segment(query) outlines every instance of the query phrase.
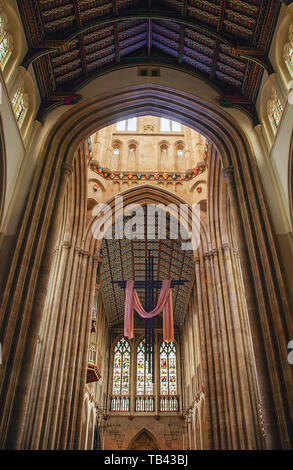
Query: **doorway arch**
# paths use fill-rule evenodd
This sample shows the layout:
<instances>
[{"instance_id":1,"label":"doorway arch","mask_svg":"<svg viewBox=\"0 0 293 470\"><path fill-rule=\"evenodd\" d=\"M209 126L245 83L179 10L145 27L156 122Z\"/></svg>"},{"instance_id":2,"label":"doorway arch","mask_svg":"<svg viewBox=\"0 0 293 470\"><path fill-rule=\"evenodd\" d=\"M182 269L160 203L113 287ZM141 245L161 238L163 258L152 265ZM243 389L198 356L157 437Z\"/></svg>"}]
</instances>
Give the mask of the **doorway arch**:
<instances>
[{"instance_id":1,"label":"doorway arch","mask_svg":"<svg viewBox=\"0 0 293 470\"><path fill-rule=\"evenodd\" d=\"M67 178L73 171L75 154L81 142L96 130L123 119L149 114L171 118L198 131L213 142L222 160L229 194L239 237L239 248L247 293L249 315L255 348L260 390L270 438L269 446L290 447L292 421L290 415L292 408L288 394L292 381L291 372L287 362L287 346L291 328L287 301L270 223L265 204L261 182L249 141L234 119L217 106L188 93L156 85L140 85L103 94L76 105L59 119L44 143L22 224L1 308L1 325L8 333L3 348L3 375L1 381L1 405L5 415L0 428L1 446L19 448L22 440L22 431L37 345L37 339L45 298L44 291L49 276L41 268L49 238L49 230L68 183ZM80 256L88 256L84 249L84 240L79 240ZM77 445L73 435L68 441L71 448ZM254 283L254 278L258 280L257 288ZM18 335L19 327L24 334ZM28 260L27 264L22 263L24 258ZM14 394L16 384L20 385ZM12 308L15 315L10 314Z\"/></svg>"},{"instance_id":2,"label":"doorway arch","mask_svg":"<svg viewBox=\"0 0 293 470\"><path fill-rule=\"evenodd\" d=\"M128 446L127 450L160 450L160 448L156 439L151 432L144 428L135 435L130 442Z\"/></svg>"}]
</instances>

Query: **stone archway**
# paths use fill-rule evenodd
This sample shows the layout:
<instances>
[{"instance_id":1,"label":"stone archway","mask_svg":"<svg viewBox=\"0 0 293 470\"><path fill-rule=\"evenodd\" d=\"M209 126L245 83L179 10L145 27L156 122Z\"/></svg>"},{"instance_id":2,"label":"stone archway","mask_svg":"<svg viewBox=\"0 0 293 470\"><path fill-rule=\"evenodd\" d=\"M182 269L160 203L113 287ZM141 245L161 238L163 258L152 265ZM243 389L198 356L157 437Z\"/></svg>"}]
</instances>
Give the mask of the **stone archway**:
<instances>
[{"instance_id":1,"label":"stone archway","mask_svg":"<svg viewBox=\"0 0 293 470\"><path fill-rule=\"evenodd\" d=\"M127 450L160 450L160 448L156 440L152 434L148 431L148 430L144 429L137 433L136 435L129 444Z\"/></svg>"},{"instance_id":2,"label":"stone archway","mask_svg":"<svg viewBox=\"0 0 293 470\"><path fill-rule=\"evenodd\" d=\"M0 184L0 229L1 227L2 219L4 211L5 200L6 190L6 160L5 139L3 129L2 120L0 117Z\"/></svg>"},{"instance_id":3,"label":"stone archway","mask_svg":"<svg viewBox=\"0 0 293 470\"><path fill-rule=\"evenodd\" d=\"M0 401L3 417L0 429L1 447L15 448L26 447L39 448L46 443L54 448L79 448L82 405L82 392L74 398L74 414L68 415L61 428L53 432L44 429L41 421L32 440L23 437L27 406L36 393L32 379L39 334L44 308L51 266L55 257L60 257L63 272L69 259L80 270L78 275L83 283L94 277L99 255L94 251L95 245L84 239L76 229L73 239L66 239L66 220L62 224L63 241L57 252L52 253L60 236L60 210L66 190L72 191L68 178L76 165L80 192L86 192L85 182L82 176L83 168L74 160L76 151L81 141L96 130L126 117L150 114L171 118L189 126L207 136L214 144L222 159L232 211L235 222L243 275L261 397L268 435L268 447L289 447L292 422L290 414L292 409L288 393L292 381L287 362L287 340L290 336L289 312L277 256L256 163L247 138L234 120L220 108L190 94L154 85L146 85L115 91L78 104L57 122L44 144L19 236L1 308L1 336L4 361L2 369ZM75 381L81 390L85 381L86 341L87 320L79 318L82 337L76 339L76 331L68 327L66 334L69 342L74 345ZM73 215L78 226L85 206L78 215L68 195L68 214ZM58 401L58 407L53 409L54 425L60 420L59 414L68 405ZM53 368L46 370L46 382L57 372ZM49 324L49 334L55 334L57 324L53 322ZM89 296L84 308L89 312L92 300ZM89 294L89 289L84 283L83 298ZM42 414L46 404L46 393L43 397ZM67 379L72 380L72 370Z\"/></svg>"},{"instance_id":4,"label":"stone archway","mask_svg":"<svg viewBox=\"0 0 293 470\"><path fill-rule=\"evenodd\" d=\"M290 216L291 220L290 221L293 228L293 134L292 132L291 141L289 152L288 176L288 184L289 202Z\"/></svg>"}]
</instances>

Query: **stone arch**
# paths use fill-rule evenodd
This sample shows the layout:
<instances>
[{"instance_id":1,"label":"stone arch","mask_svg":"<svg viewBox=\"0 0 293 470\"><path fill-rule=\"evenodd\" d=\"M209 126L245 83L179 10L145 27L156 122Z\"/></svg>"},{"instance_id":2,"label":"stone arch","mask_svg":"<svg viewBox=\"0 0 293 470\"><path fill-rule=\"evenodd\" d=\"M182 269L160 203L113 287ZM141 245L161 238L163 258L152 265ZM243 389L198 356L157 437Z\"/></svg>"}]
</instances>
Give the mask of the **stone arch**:
<instances>
[{"instance_id":1,"label":"stone arch","mask_svg":"<svg viewBox=\"0 0 293 470\"><path fill-rule=\"evenodd\" d=\"M160 448L157 440L151 432L145 428L144 428L135 434L135 435L130 441L128 445L127 450L160 450ZM141 445L143 445L143 439L146 439L148 443L151 446L144 449L144 447L139 447ZM140 438L142 438L142 442L141 443ZM136 445L138 445L138 446L137 448Z\"/></svg>"},{"instance_id":2,"label":"stone arch","mask_svg":"<svg viewBox=\"0 0 293 470\"><path fill-rule=\"evenodd\" d=\"M194 242L193 252L197 254L197 247L200 242L206 250L208 246L208 238L207 227L204 220L200 219L196 211L192 215L192 207L180 196L171 192L164 188L147 184L130 188L126 182L127 188L114 196L117 197L123 197L123 209L127 206L139 204L143 206L147 204L162 204L162 209L165 210L165 206L171 206L172 210L175 205L175 214L171 211L170 216L175 218L179 212L179 207L181 203L188 207L187 213L183 215L180 221L186 230L192 233ZM101 240L97 240L91 235L100 229L98 217L92 217L86 229L84 242L86 249L92 252L99 251ZM105 233L113 223L115 214L115 198L111 197L105 204L112 210L112 218L108 218L104 226L103 234ZM194 216L195 222L192 222Z\"/></svg>"},{"instance_id":3,"label":"stone arch","mask_svg":"<svg viewBox=\"0 0 293 470\"><path fill-rule=\"evenodd\" d=\"M290 213L291 223L291 227L293 227L293 134L292 132L289 154L288 173L288 185L289 203Z\"/></svg>"},{"instance_id":4,"label":"stone arch","mask_svg":"<svg viewBox=\"0 0 293 470\"><path fill-rule=\"evenodd\" d=\"M232 117L216 106L188 93L156 85L142 85L107 93L80 103L61 117L49 134L43 147L22 224L1 308L1 327L9 328L10 336L6 338L3 347L3 386L0 398L4 416L0 428L1 447L21 448L30 381L32 376L39 328L45 301L44 292L48 283L47 271L41 263L48 267L52 261L52 254L46 257L51 241L48 235L54 213L58 208L68 185L67 181L76 164L74 157L80 143L96 130L123 118L150 114L171 118L198 131L214 143L222 160L238 236L239 250L247 294L248 310L254 344L266 352L256 355L257 370L261 379L260 388L267 415L268 446L281 445L288 448L292 437L289 396L276 393L280 387L290 391L291 380L287 362L287 341L290 324L287 302L284 292L283 282L255 159L246 136ZM87 275L94 279L98 258L84 238L77 233L73 242L66 240L60 249L62 257L72 257L71 246L77 255L83 281ZM73 449L79 441L80 393L75 401L76 423L68 435L68 428L53 445L60 448L66 444ZM85 374L82 365L86 361L87 347L79 342L78 347L80 352L79 375L75 377L75 383L81 387ZM36 431L33 444L38 448L43 437ZM258 280L257 290L254 286L253 278ZM15 394L15 383L20 384ZM87 324L81 323L82 332ZM86 311L90 311L90 298ZM279 424L272 428L271 422ZM31 261L24 264L23 258ZM26 438L31 446L29 434ZM43 230L40 238L38 229ZM12 308L15 315L9 315ZM18 334L20 326L23 334Z\"/></svg>"},{"instance_id":5,"label":"stone arch","mask_svg":"<svg viewBox=\"0 0 293 470\"><path fill-rule=\"evenodd\" d=\"M2 121L1 116L0 117L0 231L1 229L2 219L4 212L5 203L6 191L6 157L5 140Z\"/></svg>"}]
</instances>

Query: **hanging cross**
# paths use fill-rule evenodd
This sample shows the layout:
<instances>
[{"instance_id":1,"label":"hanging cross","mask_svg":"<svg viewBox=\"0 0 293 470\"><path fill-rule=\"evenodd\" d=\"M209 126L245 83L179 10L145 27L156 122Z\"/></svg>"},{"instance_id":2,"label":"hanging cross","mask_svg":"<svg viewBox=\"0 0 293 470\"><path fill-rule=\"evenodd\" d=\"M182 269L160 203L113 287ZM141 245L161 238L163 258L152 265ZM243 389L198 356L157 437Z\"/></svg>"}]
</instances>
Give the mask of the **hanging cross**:
<instances>
[{"instance_id":1,"label":"hanging cross","mask_svg":"<svg viewBox=\"0 0 293 470\"><path fill-rule=\"evenodd\" d=\"M148 257L145 263L145 280L136 280L134 283L134 289L141 289L145 291L145 312L151 312L155 307L155 290L162 288L162 280L154 280L154 258L151 254L150 250L148 250ZM154 317L149 319L145 319L145 357L148 364L148 372L152 371L153 377L154 380L154 363L153 359L154 345ZM188 280L171 280L171 288L177 286L184 285ZM127 281L112 281L112 284L116 284L123 289L125 289Z\"/></svg>"}]
</instances>

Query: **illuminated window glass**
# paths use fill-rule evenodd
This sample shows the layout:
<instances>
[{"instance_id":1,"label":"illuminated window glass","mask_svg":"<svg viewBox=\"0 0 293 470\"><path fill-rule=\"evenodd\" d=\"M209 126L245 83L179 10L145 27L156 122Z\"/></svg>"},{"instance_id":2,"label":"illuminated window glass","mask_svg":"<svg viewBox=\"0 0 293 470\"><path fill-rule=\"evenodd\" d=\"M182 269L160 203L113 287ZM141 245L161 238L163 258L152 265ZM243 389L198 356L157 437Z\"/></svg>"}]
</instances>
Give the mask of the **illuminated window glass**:
<instances>
[{"instance_id":1,"label":"illuminated window glass","mask_svg":"<svg viewBox=\"0 0 293 470\"><path fill-rule=\"evenodd\" d=\"M164 132L170 132L170 121L169 119L161 118L161 131Z\"/></svg>"},{"instance_id":2,"label":"illuminated window glass","mask_svg":"<svg viewBox=\"0 0 293 470\"><path fill-rule=\"evenodd\" d=\"M181 124L177 122L171 121L172 123L172 132L181 132Z\"/></svg>"},{"instance_id":3,"label":"illuminated window glass","mask_svg":"<svg viewBox=\"0 0 293 470\"><path fill-rule=\"evenodd\" d=\"M127 130L130 131L136 131L137 129L137 118L132 118L127 121Z\"/></svg>"},{"instance_id":4,"label":"illuminated window glass","mask_svg":"<svg viewBox=\"0 0 293 470\"><path fill-rule=\"evenodd\" d=\"M14 46L13 45L13 39L12 35L8 32L7 27L7 19L5 14L1 14L3 15L0 15L0 64L2 69L4 69L13 51Z\"/></svg>"},{"instance_id":5,"label":"illuminated window glass","mask_svg":"<svg viewBox=\"0 0 293 470\"><path fill-rule=\"evenodd\" d=\"M114 151L114 155L119 155L120 151L119 147L115 147L113 153Z\"/></svg>"},{"instance_id":6,"label":"illuminated window glass","mask_svg":"<svg viewBox=\"0 0 293 470\"><path fill-rule=\"evenodd\" d=\"M149 370L149 365L147 360L145 358L145 340L142 340L139 344L137 350L137 378L136 395L153 395L154 385L152 381L152 366Z\"/></svg>"},{"instance_id":7,"label":"illuminated window glass","mask_svg":"<svg viewBox=\"0 0 293 470\"><path fill-rule=\"evenodd\" d=\"M161 342L160 351L160 395L177 395L177 381L176 358L176 348L174 343Z\"/></svg>"},{"instance_id":8,"label":"illuminated window glass","mask_svg":"<svg viewBox=\"0 0 293 470\"><path fill-rule=\"evenodd\" d=\"M181 132L181 124L170 120L165 118L161 118L161 131L164 132Z\"/></svg>"},{"instance_id":9,"label":"illuminated window glass","mask_svg":"<svg viewBox=\"0 0 293 470\"><path fill-rule=\"evenodd\" d=\"M2 66L5 62L9 53L10 47L9 39L8 36L6 36L1 40L0 45L0 62Z\"/></svg>"},{"instance_id":10,"label":"illuminated window glass","mask_svg":"<svg viewBox=\"0 0 293 470\"><path fill-rule=\"evenodd\" d=\"M285 44L283 51L283 58L290 73L292 77L293 75L293 24L290 25L288 37L289 41Z\"/></svg>"},{"instance_id":11,"label":"illuminated window glass","mask_svg":"<svg viewBox=\"0 0 293 470\"><path fill-rule=\"evenodd\" d=\"M267 110L270 121L274 130L276 131L279 126L281 119L283 111L283 107L280 101L276 91L274 91L272 99L268 101L267 106Z\"/></svg>"},{"instance_id":12,"label":"illuminated window glass","mask_svg":"<svg viewBox=\"0 0 293 470\"><path fill-rule=\"evenodd\" d=\"M12 100L12 106L15 107L21 95L22 91L22 87L21 83L18 87L17 91L16 91Z\"/></svg>"},{"instance_id":13,"label":"illuminated window glass","mask_svg":"<svg viewBox=\"0 0 293 470\"><path fill-rule=\"evenodd\" d=\"M123 337L116 345L114 349L114 357L113 376L113 380L112 395L129 395L129 386L130 382L129 378L130 374L130 346L127 340L126 341Z\"/></svg>"},{"instance_id":14,"label":"illuminated window glass","mask_svg":"<svg viewBox=\"0 0 293 470\"><path fill-rule=\"evenodd\" d=\"M116 130L119 131L125 131L126 129L126 121L124 120L125 121L121 121L117 123Z\"/></svg>"},{"instance_id":15,"label":"illuminated window glass","mask_svg":"<svg viewBox=\"0 0 293 470\"><path fill-rule=\"evenodd\" d=\"M19 103L16 109L15 114L19 125L21 125L24 119L28 108L27 105L27 101L25 95L22 95L19 101Z\"/></svg>"},{"instance_id":16,"label":"illuminated window glass","mask_svg":"<svg viewBox=\"0 0 293 470\"><path fill-rule=\"evenodd\" d=\"M118 122L116 126L116 130L122 132L128 131L132 132L137 130L137 117Z\"/></svg>"}]
</instances>

